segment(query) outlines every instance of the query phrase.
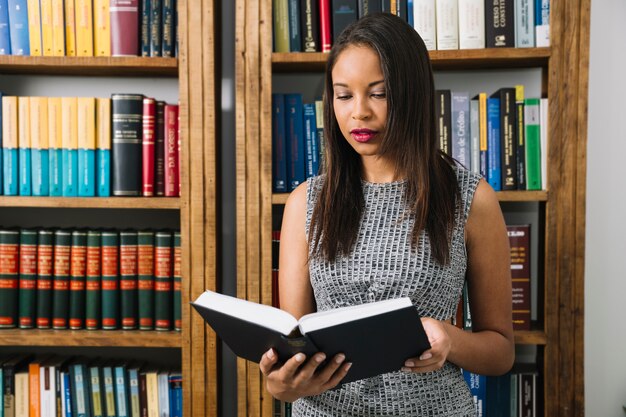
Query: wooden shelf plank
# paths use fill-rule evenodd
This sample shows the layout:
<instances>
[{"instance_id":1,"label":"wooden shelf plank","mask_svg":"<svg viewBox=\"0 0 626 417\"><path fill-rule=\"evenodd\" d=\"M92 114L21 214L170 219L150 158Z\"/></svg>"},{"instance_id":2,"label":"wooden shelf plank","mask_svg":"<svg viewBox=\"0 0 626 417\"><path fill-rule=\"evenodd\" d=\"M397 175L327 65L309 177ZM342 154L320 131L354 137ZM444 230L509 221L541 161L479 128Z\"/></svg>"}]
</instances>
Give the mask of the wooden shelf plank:
<instances>
[{"instance_id":1,"label":"wooden shelf plank","mask_svg":"<svg viewBox=\"0 0 626 417\"><path fill-rule=\"evenodd\" d=\"M548 200L548 191L501 191L496 193L500 202L539 202ZM277 205L282 205L286 203L289 193L272 193L272 204Z\"/></svg>"},{"instance_id":2,"label":"wooden shelf plank","mask_svg":"<svg viewBox=\"0 0 626 417\"><path fill-rule=\"evenodd\" d=\"M176 197L73 197L32 197L10 196L0 196L0 207L33 207L56 208L99 208L122 209L181 209L181 199Z\"/></svg>"},{"instance_id":3,"label":"wooden shelf plank","mask_svg":"<svg viewBox=\"0 0 626 417\"><path fill-rule=\"evenodd\" d=\"M530 331L515 331L514 335L515 339L515 343L521 345L547 345L547 335L542 331L532 330Z\"/></svg>"},{"instance_id":4,"label":"wooden shelf plank","mask_svg":"<svg viewBox=\"0 0 626 417\"><path fill-rule=\"evenodd\" d=\"M182 346L182 337L180 332L137 331L97 330L92 331L84 330L75 330L3 329L0 333L0 346L73 346L78 347L83 346L106 347L146 347L150 348L165 347L178 348Z\"/></svg>"},{"instance_id":5,"label":"wooden shelf plank","mask_svg":"<svg viewBox=\"0 0 626 417\"><path fill-rule=\"evenodd\" d=\"M5 74L80 75L115 76L151 76L178 77L178 58L141 57L50 57L3 55L0 59L0 73Z\"/></svg>"},{"instance_id":6,"label":"wooden shelf plank","mask_svg":"<svg viewBox=\"0 0 626 417\"><path fill-rule=\"evenodd\" d=\"M434 69L442 70L451 69L455 70L474 69L547 67L551 54L550 48L492 48L490 49L430 51L431 62ZM274 72L323 72L327 61L328 53L272 53L272 68Z\"/></svg>"}]
</instances>

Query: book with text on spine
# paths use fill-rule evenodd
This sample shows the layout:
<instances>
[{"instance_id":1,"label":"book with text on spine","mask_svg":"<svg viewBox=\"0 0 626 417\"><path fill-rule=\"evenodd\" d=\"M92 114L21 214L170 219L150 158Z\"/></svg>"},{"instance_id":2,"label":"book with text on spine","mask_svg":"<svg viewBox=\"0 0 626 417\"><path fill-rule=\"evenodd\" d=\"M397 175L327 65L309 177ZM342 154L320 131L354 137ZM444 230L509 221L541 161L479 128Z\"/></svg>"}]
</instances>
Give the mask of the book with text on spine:
<instances>
[{"instance_id":1,"label":"book with text on spine","mask_svg":"<svg viewBox=\"0 0 626 417\"><path fill-rule=\"evenodd\" d=\"M207 290L191 303L236 355L258 363L269 348L276 349L280 361L285 361L298 352L305 353L309 359L315 352L324 352L328 360L338 353L343 353L352 365L342 384L384 373L400 370L406 359L416 357L431 347L418 314L408 297L376 302L308 314L297 320L289 313L273 307L235 298Z\"/></svg>"}]
</instances>

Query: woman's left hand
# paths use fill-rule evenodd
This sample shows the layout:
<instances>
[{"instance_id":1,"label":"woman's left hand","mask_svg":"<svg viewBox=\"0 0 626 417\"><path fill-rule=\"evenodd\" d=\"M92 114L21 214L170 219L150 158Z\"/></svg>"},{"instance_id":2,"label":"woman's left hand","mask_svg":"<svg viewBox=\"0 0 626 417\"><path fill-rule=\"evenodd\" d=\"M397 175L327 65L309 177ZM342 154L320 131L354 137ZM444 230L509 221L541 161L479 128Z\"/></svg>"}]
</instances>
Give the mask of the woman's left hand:
<instances>
[{"instance_id":1,"label":"woman's left hand","mask_svg":"<svg viewBox=\"0 0 626 417\"><path fill-rule=\"evenodd\" d=\"M410 358L406 360L402 371L407 372L423 373L437 370L443 367L446 360L451 349L451 340L445 326L445 323L431 318L422 318L421 321L429 341L431 348L425 351L418 357L414 358Z\"/></svg>"}]
</instances>

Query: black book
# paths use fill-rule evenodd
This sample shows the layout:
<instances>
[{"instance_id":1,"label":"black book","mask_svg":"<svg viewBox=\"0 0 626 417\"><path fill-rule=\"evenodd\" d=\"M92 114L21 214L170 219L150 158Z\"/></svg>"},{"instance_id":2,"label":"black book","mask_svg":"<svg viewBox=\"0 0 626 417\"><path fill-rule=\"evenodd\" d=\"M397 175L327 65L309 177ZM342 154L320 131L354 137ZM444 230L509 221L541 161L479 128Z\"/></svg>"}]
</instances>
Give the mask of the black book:
<instances>
[{"instance_id":1,"label":"black book","mask_svg":"<svg viewBox=\"0 0 626 417\"><path fill-rule=\"evenodd\" d=\"M317 52L321 51L319 40L319 7L318 0L300 0L300 23L302 46L302 52Z\"/></svg>"},{"instance_id":2,"label":"black book","mask_svg":"<svg viewBox=\"0 0 626 417\"><path fill-rule=\"evenodd\" d=\"M499 1L485 0L485 27L486 45L488 48L499 47L515 47L515 31L514 26L515 22L514 11L514 0L499 0Z\"/></svg>"},{"instance_id":3,"label":"black book","mask_svg":"<svg viewBox=\"0 0 626 417\"><path fill-rule=\"evenodd\" d=\"M305 353L309 359L315 352L324 352L328 359L339 353L345 354L347 363L351 361L352 365L342 384L384 373L400 370L406 359L417 357L430 346L418 313L408 297L382 301L309 314L298 320L288 313L273 307L239 299L207 290L191 304L237 356L258 363L269 348L275 348L282 363L298 352Z\"/></svg>"},{"instance_id":4,"label":"black book","mask_svg":"<svg viewBox=\"0 0 626 417\"><path fill-rule=\"evenodd\" d=\"M133 94L112 94L112 133L111 178L113 196L141 196L142 166L142 128L143 106L143 95Z\"/></svg>"},{"instance_id":5,"label":"black book","mask_svg":"<svg viewBox=\"0 0 626 417\"><path fill-rule=\"evenodd\" d=\"M451 105L451 90L436 90L435 95L435 109L437 122L436 127L436 132L438 139L440 149L449 156L452 156L452 149L451 136L452 128Z\"/></svg>"},{"instance_id":6,"label":"black book","mask_svg":"<svg viewBox=\"0 0 626 417\"><path fill-rule=\"evenodd\" d=\"M501 178L502 190L517 190L517 136L516 111L515 88L501 88L491 96L500 99L500 132Z\"/></svg>"},{"instance_id":7,"label":"black book","mask_svg":"<svg viewBox=\"0 0 626 417\"><path fill-rule=\"evenodd\" d=\"M359 19L370 13L382 12L382 0L358 0L358 5Z\"/></svg>"},{"instance_id":8,"label":"black book","mask_svg":"<svg viewBox=\"0 0 626 417\"><path fill-rule=\"evenodd\" d=\"M331 0L332 4L332 38L334 42L345 28L358 19L357 0Z\"/></svg>"}]
</instances>

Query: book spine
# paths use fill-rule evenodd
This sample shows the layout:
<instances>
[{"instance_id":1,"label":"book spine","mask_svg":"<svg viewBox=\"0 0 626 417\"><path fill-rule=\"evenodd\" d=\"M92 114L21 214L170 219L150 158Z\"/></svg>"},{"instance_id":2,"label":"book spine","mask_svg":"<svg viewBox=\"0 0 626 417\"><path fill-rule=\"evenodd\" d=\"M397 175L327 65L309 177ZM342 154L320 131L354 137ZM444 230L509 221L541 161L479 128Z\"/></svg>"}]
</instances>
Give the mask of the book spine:
<instances>
[{"instance_id":1,"label":"book spine","mask_svg":"<svg viewBox=\"0 0 626 417\"><path fill-rule=\"evenodd\" d=\"M137 318L138 314L137 309L137 236L137 232L120 232L120 287L121 309L121 319L122 329L127 330L137 329Z\"/></svg>"},{"instance_id":2,"label":"book spine","mask_svg":"<svg viewBox=\"0 0 626 417\"><path fill-rule=\"evenodd\" d=\"M179 184L179 167L178 144L178 133L179 127L178 123L179 105L166 104L164 108L165 150L165 170L164 174L165 188L165 196L170 197L175 197L180 195Z\"/></svg>"},{"instance_id":3,"label":"book spine","mask_svg":"<svg viewBox=\"0 0 626 417\"><path fill-rule=\"evenodd\" d=\"M318 4L317 0L304 0L301 2L300 15L300 26L302 30L301 38L302 42L301 50L304 52L315 52L319 51L319 41L318 18Z\"/></svg>"},{"instance_id":4,"label":"book spine","mask_svg":"<svg viewBox=\"0 0 626 417\"><path fill-rule=\"evenodd\" d=\"M17 326L18 302L19 236L18 231L0 229L0 324L0 328L13 328Z\"/></svg>"},{"instance_id":5,"label":"book spine","mask_svg":"<svg viewBox=\"0 0 626 417\"><path fill-rule=\"evenodd\" d=\"M541 181L541 186L544 190L548 188L548 180L547 176L548 172L547 167L547 155L548 157L547 148L548 134L549 114L548 110L549 102L547 98L541 98L539 107L540 113L540 159Z\"/></svg>"},{"instance_id":6,"label":"book spine","mask_svg":"<svg viewBox=\"0 0 626 417\"><path fill-rule=\"evenodd\" d=\"M52 322L52 299L53 277L53 251L54 233L49 230L38 230L37 253L37 294L36 299L37 303L36 312L36 326L40 329L47 329L51 328Z\"/></svg>"},{"instance_id":7,"label":"book spine","mask_svg":"<svg viewBox=\"0 0 626 417\"><path fill-rule=\"evenodd\" d=\"M8 0L0 0L0 55L11 55L10 28L8 8Z\"/></svg>"},{"instance_id":8,"label":"book spine","mask_svg":"<svg viewBox=\"0 0 626 417\"><path fill-rule=\"evenodd\" d=\"M469 169L470 167L470 123L469 94L465 92L452 92L451 97L452 138L452 157L457 160L460 164Z\"/></svg>"},{"instance_id":9,"label":"book spine","mask_svg":"<svg viewBox=\"0 0 626 417\"><path fill-rule=\"evenodd\" d=\"M64 0L64 7L65 29L65 48L66 56L77 56L76 43L76 33L75 4L75 0Z\"/></svg>"},{"instance_id":10,"label":"book spine","mask_svg":"<svg viewBox=\"0 0 626 417\"><path fill-rule=\"evenodd\" d=\"M273 19L274 51L285 53L290 52L289 23L289 11L288 0L273 0Z\"/></svg>"},{"instance_id":11,"label":"book spine","mask_svg":"<svg viewBox=\"0 0 626 417\"><path fill-rule=\"evenodd\" d=\"M517 154L516 143L517 145L516 130L517 126L515 120L516 115L515 102L515 88L502 88L500 94L500 128L501 162L502 176L501 185L503 190L513 190L517 189L517 165L516 158Z\"/></svg>"},{"instance_id":12,"label":"book spine","mask_svg":"<svg viewBox=\"0 0 626 417\"><path fill-rule=\"evenodd\" d=\"M86 294L86 276L87 254L87 232L76 230L72 232L72 244L70 254L70 289L69 312L69 328L75 330L84 328L85 320Z\"/></svg>"},{"instance_id":13,"label":"book spine","mask_svg":"<svg viewBox=\"0 0 626 417\"><path fill-rule=\"evenodd\" d=\"M182 331L182 270L181 272L182 264L181 231L174 231L173 252L173 319L174 329L178 331Z\"/></svg>"},{"instance_id":14,"label":"book spine","mask_svg":"<svg viewBox=\"0 0 626 417\"><path fill-rule=\"evenodd\" d=\"M62 174L63 170L62 159L62 111L61 98L56 98L50 97L48 100L48 136L49 148L48 153L49 161L48 165L49 169L48 179L49 177L49 195L56 197L62 196Z\"/></svg>"},{"instance_id":15,"label":"book spine","mask_svg":"<svg viewBox=\"0 0 626 417\"><path fill-rule=\"evenodd\" d=\"M175 57L175 41L176 37L175 28L175 18L176 4L175 0L163 0L162 17L162 57Z\"/></svg>"},{"instance_id":16,"label":"book spine","mask_svg":"<svg viewBox=\"0 0 626 417\"><path fill-rule=\"evenodd\" d=\"M68 327L70 266L71 238L71 233L63 230L56 230L54 240L53 277L52 327L55 329L67 329Z\"/></svg>"},{"instance_id":17,"label":"book spine","mask_svg":"<svg viewBox=\"0 0 626 417\"><path fill-rule=\"evenodd\" d=\"M485 30L486 44L487 48L500 47L515 47L514 14L514 0L497 0L499 1L485 2Z\"/></svg>"},{"instance_id":18,"label":"book spine","mask_svg":"<svg viewBox=\"0 0 626 417\"><path fill-rule=\"evenodd\" d=\"M502 188L501 180L502 176L501 164L500 133L500 99L496 98L487 98L487 121L488 125L487 132L487 181L492 186L495 191L500 191Z\"/></svg>"},{"instance_id":19,"label":"book spine","mask_svg":"<svg viewBox=\"0 0 626 417\"><path fill-rule=\"evenodd\" d=\"M138 268L138 310L139 326L140 330L154 330L154 232L148 231L140 231L138 234L137 260Z\"/></svg>"},{"instance_id":20,"label":"book spine","mask_svg":"<svg viewBox=\"0 0 626 417\"><path fill-rule=\"evenodd\" d=\"M37 276L37 232L33 230L24 229L20 230L19 259L19 276L18 319L19 327L23 329L31 328L35 327L36 308Z\"/></svg>"},{"instance_id":21,"label":"book spine","mask_svg":"<svg viewBox=\"0 0 626 417\"><path fill-rule=\"evenodd\" d=\"M325 148L324 133L323 110L323 104L322 100L316 100L315 104L316 118L316 122L318 142L319 155L320 167L320 172L325 172Z\"/></svg>"},{"instance_id":22,"label":"book spine","mask_svg":"<svg viewBox=\"0 0 626 417\"><path fill-rule=\"evenodd\" d=\"M459 49L481 49L485 48L485 0L458 0L459 32Z\"/></svg>"},{"instance_id":23,"label":"book spine","mask_svg":"<svg viewBox=\"0 0 626 417\"><path fill-rule=\"evenodd\" d=\"M437 120L436 132L439 139L439 146L442 151L448 155L452 156L451 131L452 127L451 106L451 90L436 90L435 109Z\"/></svg>"},{"instance_id":24,"label":"book spine","mask_svg":"<svg viewBox=\"0 0 626 417\"><path fill-rule=\"evenodd\" d=\"M62 153L62 163L63 167L62 182L62 195L66 197L74 197L78 195L78 135L77 112L77 97L64 97L61 99L62 123L62 142L63 146Z\"/></svg>"},{"instance_id":25,"label":"book spine","mask_svg":"<svg viewBox=\"0 0 626 417\"><path fill-rule=\"evenodd\" d=\"M287 192L287 160L285 129L285 103L283 94L272 94L273 120L272 118L273 128L272 132L273 140L273 164L272 164L274 172L273 185L274 193Z\"/></svg>"},{"instance_id":26,"label":"book spine","mask_svg":"<svg viewBox=\"0 0 626 417\"><path fill-rule=\"evenodd\" d=\"M119 249L119 236L117 232L106 231L101 234L102 260L101 276L102 292L102 328L106 330L118 328L118 319L119 311L118 307L119 299L119 279L118 275L119 261L118 253Z\"/></svg>"},{"instance_id":27,"label":"book spine","mask_svg":"<svg viewBox=\"0 0 626 417\"><path fill-rule=\"evenodd\" d=\"M408 13L407 15L408 4L407 0L396 0L396 15L404 20L408 22Z\"/></svg>"},{"instance_id":28,"label":"book spine","mask_svg":"<svg viewBox=\"0 0 626 417\"><path fill-rule=\"evenodd\" d=\"M97 98L96 101L96 189L96 195L100 197L108 197L111 193L110 181L111 171L111 100L108 98Z\"/></svg>"},{"instance_id":29,"label":"book spine","mask_svg":"<svg viewBox=\"0 0 626 417\"><path fill-rule=\"evenodd\" d=\"M32 196L49 196L49 150L48 107L48 101L47 97L31 97L29 101L30 105L29 113L30 119L31 147L31 166Z\"/></svg>"},{"instance_id":30,"label":"book spine","mask_svg":"<svg viewBox=\"0 0 626 417\"><path fill-rule=\"evenodd\" d=\"M14 376L14 398L5 401L5 416L9 416L13 415L18 416L29 416L30 411L29 408L29 373L25 372L17 372Z\"/></svg>"},{"instance_id":31,"label":"book spine","mask_svg":"<svg viewBox=\"0 0 626 417\"><path fill-rule=\"evenodd\" d=\"M143 98L142 137L142 195L147 197L154 196L155 153L155 134L156 102L153 98Z\"/></svg>"},{"instance_id":32,"label":"book spine","mask_svg":"<svg viewBox=\"0 0 626 417\"><path fill-rule=\"evenodd\" d=\"M155 330L166 331L172 329L172 234L169 232L156 232L155 237L155 266L154 270L155 284Z\"/></svg>"},{"instance_id":33,"label":"book spine","mask_svg":"<svg viewBox=\"0 0 626 417\"><path fill-rule=\"evenodd\" d=\"M535 47L535 33L534 4L535 0L515 0L514 6L515 26L514 24L515 32L515 46L519 48Z\"/></svg>"},{"instance_id":34,"label":"book spine","mask_svg":"<svg viewBox=\"0 0 626 417\"><path fill-rule=\"evenodd\" d=\"M124 366L116 366L114 369L115 387L116 399L115 403L116 407L116 417L129 417L128 390L128 382L127 378L126 369Z\"/></svg>"},{"instance_id":35,"label":"book spine","mask_svg":"<svg viewBox=\"0 0 626 417\"><path fill-rule=\"evenodd\" d=\"M19 196L30 196L32 193L31 143L30 126L30 102L29 97L18 97L18 125L19 167Z\"/></svg>"},{"instance_id":36,"label":"book spine","mask_svg":"<svg viewBox=\"0 0 626 417\"><path fill-rule=\"evenodd\" d=\"M90 366L88 370L90 378L90 384L89 384L92 408L92 413L93 417L104 417L103 396L102 380L101 371L100 367L96 366Z\"/></svg>"},{"instance_id":37,"label":"book spine","mask_svg":"<svg viewBox=\"0 0 626 417\"><path fill-rule=\"evenodd\" d=\"M133 417L141 417L140 404L139 381L139 369L133 366L127 369L128 378L129 396L129 405L130 415Z\"/></svg>"},{"instance_id":38,"label":"book spine","mask_svg":"<svg viewBox=\"0 0 626 417\"><path fill-rule=\"evenodd\" d=\"M472 99L470 103L470 167L472 172L480 174L480 157L479 114L479 106L478 99Z\"/></svg>"},{"instance_id":39,"label":"book spine","mask_svg":"<svg viewBox=\"0 0 626 417\"><path fill-rule=\"evenodd\" d=\"M28 364L29 384L29 395L28 393L29 401L29 417L41 417L40 408L40 368L41 360L36 358L36 360Z\"/></svg>"},{"instance_id":40,"label":"book spine","mask_svg":"<svg viewBox=\"0 0 626 417\"><path fill-rule=\"evenodd\" d=\"M523 85L518 85L515 87L516 103L516 129L517 139L516 150L517 172L517 186L518 190L526 190L526 175L525 152L525 134L524 111L524 102L525 94Z\"/></svg>"},{"instance_id":41,"label":"book spine","mask_svg":"<svg viewBox=\"0 0 626 417\"><path fill-rule=\"evenodd\" d=\"M162 9L163 7L162 0L150 0L150 56L155 57L160 57L162 54Z\"/></svg>"},{"instance_id":42,"label":"book spine","mask_svg":"<svg viewBox=\"0 0 626 417\"><path fill-rule=\"evenodd\" d=\"M380 0L358 0L358 4L359 18L361 18L370 13L382 12L382 5Z\"/></svg>"},{"instance_id":43,"label":"book spine","mask_svg":"<svg viewBox=\"0 0 626 417\"><path fill-rule=\"evenodd\" d=\"M53 56L65 56L65 32L64 9L64 1L52 0L52 38Z\"/></svg>"},{"instance_id":44,"label":"book spine","mask_svg":"<svg viewBox=\"0 0 626 417\"><path fill-rule=\"evenodd\" d=\"M459 35L458 31L459 15L458 4L457 0L436 0L436 19L437 49L440 50L450 50L459 49Z\"/></svg>"},{"instance_id":45,"label":"book spine","mask_svg":"<svg viewBox=\"0 0 626 417\"><path fill-rule=\"evenodd\" d=\"M30 50L30 56L42 56L41 24L41 13L39 0L26 0L26 4L28 15L28 27Z\"/></svg>"},{"instance_id":46,"label":"book spine","mask_svg":"<svg viewBox=\"0 0 626 417\"><path fill-rule=\"evenodd\" d=\"M3 190L3 194L9 196L18 194L18 185L19 181L18 166L18 141L18 112L17 97L13 96L2 96L2 113L3 117L2 132L3 139L2 144L3 154L2 152Z\"/></svg>"},{"instance_id":47,"label":"book spine","mask_svg":"<svg viewBox=\"0 0 626 417\"><path fill-rule=\"evenodd\" d=\"M147 377L145 371L141 371L139 374L139 391L140 413L140 417L148 417L147 392Z\"/></svg>"},{"instance_id":48,"label":"book spine","mask_svg":"<svg viewBox=\"0 0 626 417\"><path fill-rule=\"evenodd\" d=\"M168 376L169 390L170 417L182 417L182 412L183 408L182 405L183 398L182 387L182 374L178 372L173 372Z\"/></svg>"},{"instance_id":49,"label":"book spine","mask_svg":"<svg viewBox=\"0 0 626 417\"><path fill-rule=\"evenodd\" d=\"M161 101L156 101L156 117L155 140L155 154L154 158L155 172L154 176L155 190L155 196L165 196L165 124L165 102Z\"/></svg>"},{"instance_id":50,"label":"book spine","mask_svg":"<svg viewBox=\"0 0 626 417\"><path fill-rule=\"evenodd\" d=\"M300 7L299 0L288 0L288 12L289 34L289 52L302 52L301 46L301 42L300 17Z\"/></svg>"},{"instance_id":51,"label":"book spine","mask_svg":"<svg viewBox=\"0 0 626 417\"><path fill-rule=\"evenodd\" d=\"M95 176L96 178L95 165L96 142L95 133L95 98L91 97L80 97L77 101L77 115L78 147L77 153L78 161L78 196L83 197L91 197L95 196Z\"/></svg>"},{"instance_id":52,"label":"book spine","mask_svg":"<svg viewBox=\"0 0 626 417\"><path fill-rule=\"evenodd\" d=\"M487 399L486 394L486 376L478 374L463 370L463 374L469 387L472 396L474 401L476 416L481 417L485 416L486 403Z\"/></svg>"},{"instance_id":53,"label":"book spine","mask_svg":"<svg viewBox=\"0 0 626 417\"><path fill-rule=\"evenodd\" d=\"M536 47L550 47L550 0L535 0L534 10L535 12L535 41Z\"/></svg>"},{"instance_id":54,"label":"book spine","mask_svg":"<svg viewBox=\"0 0 626 417\"><path fill-rule=\"evenodd\" d=\"M488 178L487 171L487 154L488 148L487 131L488 127L487 118L487 100L486 93L479 93L478 97L479 109L479 134L480 152L479 150L480 158L480 173L483 178L486 179Z\"/></svg>"},{"instance_id":55,"label":"book spine","mask_svg":"<svg viewBox=\"0 0 626 417\"><path fill-rule=\"evenodd\" d=\"M53 37L52 14L52 0L39 0L41 25L40 26L41 33L42 53L43 56L53 56Z\"/></svg>"},{"instance_id":56,"label":"book spine","mask_svg":"<svg viewBox=\"0 0 626 417\"><path fill-rule=\"evenodd\" d=\"M101 327L102 296L101 283L101 267L102 263L101 254L101 232L90 229L87 233L86 272L86 285L85 298L86 302L85 321L85 326L87 330L95 330Z\"/></svg>"},{"instance_id":57,"label":"book spine","mask_svg":"<svg viewBox=\"0 0 626 417\"><path fill-rule=\"evenodd\" d=\"M11 51L12 55L22 55L27 56L31 55L30 48L30 41L28 15L28 9L26 0L8 0L9 30L9 34L11 45Z\"/></svg>"},{"instance_id":58,"label":"book spine","mask_svg":"<svg viewBox=\"0 0 626 417\"><path fill-rule=\"evenodd\" d=\"M332 15L331 19L332 23L332 38L334 43L343 30L358 19L358 12L356 0L331 0L332 11Z\"/></svg>"},{"instance_id":59,"label":"book spine","mask_svg":"<svg viewBox=\"0 0 626 417\"><path fill-rule=\"evenodd\" d=\"M107 365L103 367L104 393L104 401L105 415L108 417L116 417L115 402L115 395L114 382L113 369L111 365Z\"/></svg>"},{"instance_id":60,"label":"book spine","mask_svg":"<svg viewBox=\"0 0 626 417\"><path fill-rule=\"evenodd\" d=\"M525 99L524 119L525 127L526 151L525 159L526 165L526 180L527 190L541 190L541 161L540 138L540 126L539 99L533 98Z\"/></svg>"},{"instance_id":61,"label":"book spine","mask_svg":"<svg viewBox=\"0 0 626 417\"><path fill-rule=\"evenodd\" d=\"M530 330L531 326L531 310L530 265L530 225L507 225L507 231L510 245L512 288L512 302L513 326L514 330Z\"/></svg>"},{"instance_id":62,"label":"book spine","mask_svg":"<svg viewBox=\"0 0 626 417\"><path fill-rule=\"evenodd\" d=\"M140 55L144 57L150 57L150 20L151 4L151 0L140 0Z\"/></svg>"},{"instance_id":63,"label":"book spine","mask_svg":"<svg viewBox=\"0 0 626 417\"><path fill-rule=\"evenodd\" d=\"M331 25L331 0L319 0L319 16L320 32L321 52L330 52L332 46Z\"/></svg>"},{"instance_id":64,"label":"book spine","mask_svg":"<svg viewBox=\"0 0 626 417\"><path fill-rule=\"evenodd\" d=\"M168 415L169 413L169 393L168 372L160 370L157 375L158 397L158 402L159 416Z\"/></svg>"},{"instance_id":65,"label":"book spine","mask_svg":"<svg viewBox=\"0 0 626 417\"><path fill-rule=\"evenodd\" d=\"M93 9L92 0L75 0L75 6L76 44L77 56L94 56L93 29Z\"/></svg>"},{"instance_id":66,"label":"book spine","mask_svg":"<svg viewBox=\"0 0 626 417\"><path fill-rule=\"evenodd\" d=\"M110 9L109 11L110 0L94 0L93 8L94 12L94 48L95 56L111 56Z\"/></svg>"},{"instance_id":67,"label":"book spine","mask_svg":"<svg viewBox=\"0 0 626 417\"><path fill-rule=\"evenodd\" d=\"M305 176L308 178L318 174L319 166L319 153L317 143L317 135L316 122L315 107L314 103L303 104L303 133L305 144L306 163Z\"/></svg>"},{"instance_id":68,"label":"book spine","mask_svg":"<svg viewBox=\"0 0 626 417\"><path fill-rule=\"evenodd\" d=\"M111 56L137 56L139 53L139 0L110 0L110 7L111 43Z\"/></svg>"},{"instance_id":69,"label":"book spine","mask_svg":"<svg viewBox=\"0 0 626 417\"><path fill-rule=\"evenodd\" d=\"M136 95L113 94L112 99L112 176L111 181L113 196L139 196L141 192L141 178L140 174L141 160L141 147L143 104L143 95Z\"/></svg>"},{"instance_id":70,"label":"book spine","mask_svg":"<svg viewBox=\"0 0 626 417\"><path fill-rule=\"evenodd\" d=\"M305 181L305 153L303 123L303 115L302 94L286 94L285 101L286 114L285 118L286 124L286 138L288 191L292 191L299 185Z\"/></svg>"}]
</instances>

